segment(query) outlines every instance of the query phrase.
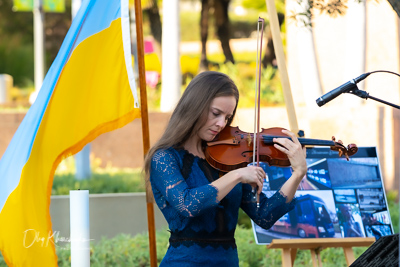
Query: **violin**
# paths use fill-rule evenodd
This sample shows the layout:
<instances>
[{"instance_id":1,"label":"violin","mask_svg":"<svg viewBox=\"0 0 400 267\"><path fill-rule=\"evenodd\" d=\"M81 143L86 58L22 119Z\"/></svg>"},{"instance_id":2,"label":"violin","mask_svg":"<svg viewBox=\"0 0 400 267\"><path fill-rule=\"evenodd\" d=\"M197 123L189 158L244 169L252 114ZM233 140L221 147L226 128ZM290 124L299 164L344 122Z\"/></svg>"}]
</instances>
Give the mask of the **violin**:
<instances>
[{"instance_id":1,"label":"violin","mask_svg":"<svg viewBox=\"0 0 400 267\"><path fill-rule=\"evenodd\" d=\"M242 167L246 167L249 163L253 162L253 156L254 152L253 147L254 134L241 131L238 127L227 126L217 135L213 141L207 143L205 151L205 157L208 163L215 168L221 171L226 172ZM283 128L275 127L261 130L256 137L261 139L258 147L259 161L266 162L271 166L275 166L286 167L291 165L287 155L274 147L273 138L292 138L282 133ZM340 140L336 142L334 136L331 140L324 140L304 138L298 138L299 142L304 146L329 146L331 150L338 151L340 157L345 156L347 160L359 150L355 144L349 144L346 148Z\"/></svg>"}]
</instances>

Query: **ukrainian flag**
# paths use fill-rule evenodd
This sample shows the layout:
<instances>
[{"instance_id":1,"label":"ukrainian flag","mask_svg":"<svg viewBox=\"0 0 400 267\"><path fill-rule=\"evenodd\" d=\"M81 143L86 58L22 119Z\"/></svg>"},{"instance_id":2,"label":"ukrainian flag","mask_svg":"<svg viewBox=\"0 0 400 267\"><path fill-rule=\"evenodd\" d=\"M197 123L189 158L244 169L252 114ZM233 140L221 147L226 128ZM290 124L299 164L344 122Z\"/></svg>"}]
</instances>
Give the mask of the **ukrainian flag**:
<instances>
[{"instance_id":1,"label":"ukrainian flag","mask_svg":"<svg viewBox=\"0 0 400 267\"><path fill-rule=\"evenodd\" d=\"M58 266L49 211L51 191L55 169L61 160L79 151L88 143L101 134L121 127L140 116L131 58L129 25L128 0L84 0L80 9L76 16L55 60L45 78L41 89L35 102L29 110L0 161L0 249L8 266Z\"/></svg>"}]
</instances>

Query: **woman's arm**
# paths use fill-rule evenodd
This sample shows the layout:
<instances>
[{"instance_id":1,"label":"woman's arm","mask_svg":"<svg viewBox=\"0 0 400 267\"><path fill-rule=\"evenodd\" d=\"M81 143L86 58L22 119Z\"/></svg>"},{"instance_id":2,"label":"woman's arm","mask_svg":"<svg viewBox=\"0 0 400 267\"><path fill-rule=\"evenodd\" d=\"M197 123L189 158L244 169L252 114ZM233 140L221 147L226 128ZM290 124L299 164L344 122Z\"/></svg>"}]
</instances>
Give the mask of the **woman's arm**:
<instances>
[{"instance_id":1,"label":"woman's arm","mask_svg":"<svg viewBox=\"0 0 400 267\"><path fill-rule=\"evenodd\" d=\"M239 183L245 183L258 188L258 193L261 193L262 189L262 182L266 176L265 173L261 167L249 166L232 171L226 174L215 181L211 183L218 191L217 199L220 201Z\"/></svg>"},{"instance_id":2,"label":"woman's arm","mask_svg":"<svg viewBox=\"0 0 400 267\"><path fill-rule=\"evenodd\" d=\"M151 160L150 169L150 180L155 200L160 208L161 210L168 207L173 207L182 217L193 217L199 215L207 209L214 206L218 205L217 194L218 193L217 189L209 184L193 188L190 188L187 183L181 172L181 164L180 159L173 149L165 149L156 152Z\"/></svg>"},{"instance_id":3,"label":"woman's arm","mask_svg":"<svg viewBox=\"0 0 400 267\"><path fill-rule=\"evenodd\" d=\"M294 196L299 184L307 171L307 166L305 158L305 152L300 143L294 134L286 130L282 130L283 133L291 137L293 141L286 138L275 138L274 142L278 143L273 146L287 155L293 169L292 175L284 184L281 189L269 198L262 194L260 196L260 204L258 209L256 204L251 201L251 189L247 185L243 185L243 193L241 207L257 225L265 229L269 229L277 220L293 208L295 204L293 200Z\"/></svg>"},{"instance_id":4,"label":"woman's arm","mask_svg":"<svg viewBox=\"0 0 400 267\"><path fill-rule=\"evenodd\" d=\"M268 197L263 193L260 194L260 199L259 208L252 198L254 198L251 187L248 185L242 185L242 198L241 207L243 210L256 224L265 229L269 229L275 222L285 214L294 208L295 204L295 201L292 201L286 204L286 199L280 192L276 192L271 196Z\"/></svg>"},{"instance_id":5,"label":"woman's arm","mask_svg":"<svg viewBox=\"0 0 400 267\"><path fill-rule=\"evenodd\" d=\"M307 171L307 166L305 154L305 150L300 143L295 134L287 130L282 130L282 134L283 133L289 136L292 140L285 138L275 138L272 140L278 144L274 144L274 147L287 155L290 162L293 170L292 175L283 185L280 190L282 194L286 197L286 201L287 203L291 202L300 183Z\"/></svg>"},{"instance_id":6,"label":"woman's arm","mask_svg":"<svg viewBox=\"0 0 400 267\"><path fill-rule=\"evenodd\" d=\"M259 187L261 192L262 185L261 181L266 176L261 167L248 167L232 171L210 184L194 188L190 188L182 175L179 160L172 150L159 150L154 155L151 161L150 174L150 180L155 198L158 205L162 207L168 204L174 207L182 216L189 217L196 216L208 208L217 205L239 182L252 184Z\"/></svg>"}]
</instances>

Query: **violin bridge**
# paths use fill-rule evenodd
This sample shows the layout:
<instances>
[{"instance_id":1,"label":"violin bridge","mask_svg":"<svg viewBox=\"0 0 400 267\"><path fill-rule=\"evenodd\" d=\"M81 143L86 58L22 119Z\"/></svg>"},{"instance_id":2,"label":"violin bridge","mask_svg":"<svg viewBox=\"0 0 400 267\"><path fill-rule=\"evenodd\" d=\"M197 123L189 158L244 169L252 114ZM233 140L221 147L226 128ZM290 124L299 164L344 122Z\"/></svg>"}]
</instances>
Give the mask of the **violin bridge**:
<instances>
[{"instance_id":1,"label":"violin bridge","mask_svg":"<svg viewBox=\"0 0 400 267\"><path fill-rule=\"evenodd\" d=\"M248 145L249 146L251 146L252 140L252 138L249 132L246 138Z\"/></svg>"}]
</instances>

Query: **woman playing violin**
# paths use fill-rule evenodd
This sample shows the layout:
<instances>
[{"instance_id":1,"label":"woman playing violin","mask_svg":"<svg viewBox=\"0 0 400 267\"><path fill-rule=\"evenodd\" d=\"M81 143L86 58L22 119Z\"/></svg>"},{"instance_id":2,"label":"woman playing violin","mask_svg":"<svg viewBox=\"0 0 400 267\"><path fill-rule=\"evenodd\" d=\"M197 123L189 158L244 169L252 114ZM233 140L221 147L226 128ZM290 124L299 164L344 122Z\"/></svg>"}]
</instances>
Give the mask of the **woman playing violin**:
<instances>
[{"instance_id":1,"label":"woman playing violin","mask_svg":"<svg viewBox=\"0 0 400 267\"><path fill-rule=\"evenodd\" d=\"M261 167L250 166L231 171L220 177L219 172L208 164L205 158L206 143L212 141L223 128L230 125L234 117L239 99L239 92L233 81L225 74L209 71L197 75L187 87L175 109L164 133L160 139L150 150L145 159L145 173L151 184L156 203L167 220L171 234L168 250L160 266L238 266L238 256L234 236L238 218L238 211L241 207L254 222L263 228L268 229L282 216L294 207L294 194L307 169L304 150L295 135L283 129L282 133L292 138L274 138L275 148L288 155L293 171L292 175L280 189L269 199L262 193L263 181L266 175ZM260 194L258 208L251 188L257 188L257 193Z\"/></svg>"}]
</instances>

